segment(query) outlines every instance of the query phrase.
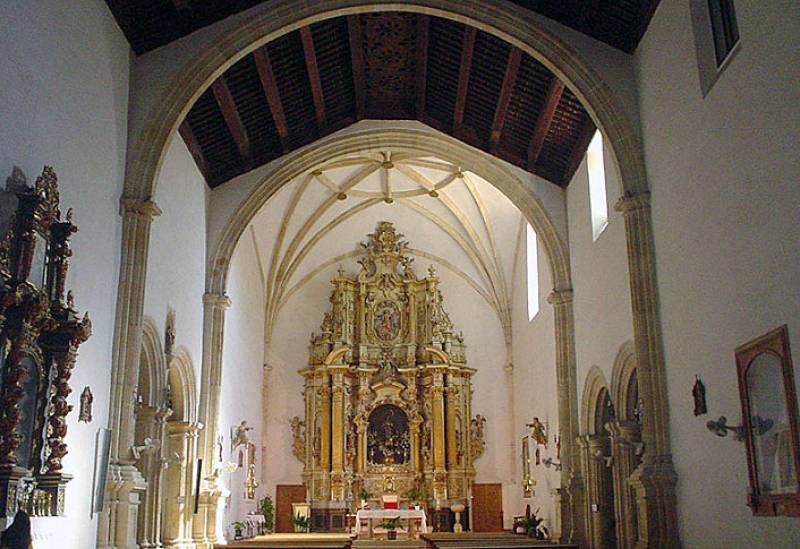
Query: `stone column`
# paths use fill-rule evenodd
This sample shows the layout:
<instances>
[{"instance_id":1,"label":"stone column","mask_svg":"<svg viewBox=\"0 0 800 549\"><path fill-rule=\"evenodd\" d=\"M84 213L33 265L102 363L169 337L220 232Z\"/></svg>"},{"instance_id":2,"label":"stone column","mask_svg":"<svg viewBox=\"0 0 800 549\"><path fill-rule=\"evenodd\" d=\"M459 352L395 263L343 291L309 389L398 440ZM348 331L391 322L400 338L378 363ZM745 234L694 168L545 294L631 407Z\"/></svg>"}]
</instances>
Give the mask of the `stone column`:
<instances>
[{"instance_id":1,"label":"stone column","mask_svg":"<svg viewBox=\"0 0 800 549\"><path fill-rule=\"evenodd\" d=\"M593 549L605 549L610 548L608 526L614 514L614 509L610 502L604 497L606 490L604 472L608 455L609 440L607 436L601 435L587 435L579 437L578 441L581 449L586 487L586 515L588 519L586 525L586 538Z\"/></svg>"},{"instance_id":2,"label":"stone column","mask_svg":"<svg viewBox=\"0 0 800 549\"><path fill-rule=\"evenodd\" d=\"M615 510L618 545L619 549L634 549L637 537L635 495L628 483L629 478L639 463L639 458L636 452L640 442L640 425L633 421L616 421L606 424L606 430L610 433L613 462L613 476L615 500Z\"/></svg>"},{"instance_id":3,"label":"stone column","mask_svg":"<svg viewBox=\"0 0 800 549\"><path fill-rule=\"evenodd\" d=\"M639 537L636 549L668 549L680 547L677 519L675 487L677 480L670 449L667 389L659 306L649 192L642 192L637 194L627 194L618 201L616 209L622 212L625 224L630 283L635 348L638 367L637 375L643 420L641 437L645 447L642 462L631 478L631 483L636 491L639 521Z\"/></svg>"},{"instance_id":4,"label":"stone column","mask_svg":"<svg viewBox=\"0 0 800 549\"><path fill-rule=\"evenodd\" d=\"M140 463L140 468L146 479L148 485L142 501L143 506L139 511L138 543L142 549L162 547L161 542L161 533L163 478L162 460L167 453L166 426L166 421L173 411L165 406L158 407L138 406L138 421L146 425L144 436L151 438L159 443L158 451L151 451L142 456Z\"/></svg>"},{"instance_id":5,"label":"stone column","mask_svg":"<svg viewBox=\"0 0 800 549\"><path fill-rule=\"evenodd\" d=\"M569 289L553 290L548 297L548 303L553 304L556 345L557 390L559 411L559 434L561 442L560 456L562 465L561 484L562 491L561 504L561 542L585 544L585 491L580 466L580 449L576 442L578 435L578 409L573 301L573 291Z\"/></svg>"},{"instance_id":6,"label":"stone column","mask_svg":"<svg viewBox=\"0 0 800 549\"><path fill-rule=\"evenodd\" d=\"M108 501L99 519L97 547L111 549L136 548L136 528L140 493L146 486L144 479L133 463L130 451L134 436L134 409L141 345L144 297L151 222L162 212L153 201L128 198L122 198L120 205L120 213L122 217L122 243L112 355L110 419L111 439L106 497Z\"/></svg>"},{"instance_id":7,"label":"stone column","mask_svg":"<svg viewBox=\"0 0 800 549\"><path fill-rule=\"evenodd\" d=\"M200 432L199 449L198 454L203 460L203 469L204 477L209 477L215 468L214 459L215 442L219 432L218 418L221 384L225 311L231 306L230 298L223 294L205 293L203 297L204 311L203 346L201 381L201 392L199 402L198 420L205 426Z\"/></svg>"},{"instance_id":8,"label":"stone column","mask_svg":"<svg viewBox=\"0 0 800 549\"><path fill-rule=\"evenodd\" d=\"M168 466L164 494L164 519L162 539L165 547L179 549L191 542L192 530L191 526L193 511L193 495L192 490L194 482L193 451L196 441L198 428L196 424L185 422L167 422L168 447L167 458Z\"/></svg>"}]
</instances>

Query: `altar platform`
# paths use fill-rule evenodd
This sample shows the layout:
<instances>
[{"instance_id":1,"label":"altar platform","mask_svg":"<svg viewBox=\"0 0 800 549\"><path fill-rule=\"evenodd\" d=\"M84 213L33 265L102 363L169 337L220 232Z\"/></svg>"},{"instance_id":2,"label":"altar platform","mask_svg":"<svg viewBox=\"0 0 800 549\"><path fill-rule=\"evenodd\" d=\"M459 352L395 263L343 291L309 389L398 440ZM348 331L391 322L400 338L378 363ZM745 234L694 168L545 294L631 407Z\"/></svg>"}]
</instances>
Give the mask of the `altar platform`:
<instances>
[{"instance_id":1,"label":"altar platform","mask_svg":"<svg viewBox=\"0 0 800 549\"><path fill-rule=\"evenodd\" d=\"M233 548L264 549L349 549L352 544L352 535L345 533L280 533L257 536L248 540L234 541L226 545L215 545L215 549Z\"/></svg>"}]
</instances>

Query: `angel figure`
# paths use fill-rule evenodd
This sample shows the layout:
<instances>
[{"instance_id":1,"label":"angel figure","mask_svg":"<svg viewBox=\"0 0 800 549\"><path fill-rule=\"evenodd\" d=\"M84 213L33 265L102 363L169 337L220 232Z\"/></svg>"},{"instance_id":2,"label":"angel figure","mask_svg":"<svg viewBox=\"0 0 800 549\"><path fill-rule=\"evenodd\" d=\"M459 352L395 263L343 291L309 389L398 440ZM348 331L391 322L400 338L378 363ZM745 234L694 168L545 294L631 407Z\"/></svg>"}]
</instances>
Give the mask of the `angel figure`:
<instances>
[{"instance_id":1,"label":"angel figure","mask_svg":"<svg viewBox=\"0 0 800 549\"><path fill-rule=\"evenodd\" d=\"M535 443L542 445L547 449L547 439L546 428L544 424L540 421L538 417L534 417L532 423L527 425L531 430L531 434L532 438L537 442Z\"/></svg>"},{"instance_id":2,"label":"angel figure","mask_svg":"<svg viewBox=\"0 0 800 549\"><path fill-rule=\"evenodd\" d=\"M249 438L247 432L253 429L252 427L247 427L247 420L242 420L238 427L231 428L231 451L233 451L240 446L246 446L249 442Z\"/></svg>"}]
</instances>

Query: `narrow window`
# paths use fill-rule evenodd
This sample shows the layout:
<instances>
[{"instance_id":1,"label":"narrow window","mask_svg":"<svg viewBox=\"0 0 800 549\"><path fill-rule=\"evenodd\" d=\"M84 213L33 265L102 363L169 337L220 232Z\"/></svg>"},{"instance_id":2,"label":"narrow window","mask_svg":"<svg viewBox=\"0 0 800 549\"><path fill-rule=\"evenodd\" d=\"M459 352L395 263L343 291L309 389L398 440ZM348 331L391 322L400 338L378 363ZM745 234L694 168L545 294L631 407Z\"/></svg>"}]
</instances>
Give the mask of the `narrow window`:
<instances>
[{"instance_id":1,"label":"narrow window","mask_svg":"<svg viewBox=\"0 0 800 549\"><path fill-rule=\"evenodd\" d=\"M733 0L708 0L709 14L715 49L717 67L720 67L739 39L739 34L734 7Z\"/></svg>"},{"instance_id":2,"label":"narrow window","mask_svg":"<svg viewBox=\"0 0 800 549\"><path fill-rule=\"evenodd\" d=\"M596 241L608 224L608 215L606 193L606 188L604 164L602 135L598 129L591 141L587 151L587 165L589 184L589 189L590 207L593 236L593 240Z\"/></svg>"},{"instance_id":3,"label":"narrow window","mask_svg":"<svg viewBox=\"0 0 800 549\"><path fill-rule=\"evenodd\" d=\"M527 260L527 285L528 307L528 313L529 321L532 321L539 311L539 292L538 269L537 236L531 225L527 224L526 238Z\"/></svg>"}]
</instances>

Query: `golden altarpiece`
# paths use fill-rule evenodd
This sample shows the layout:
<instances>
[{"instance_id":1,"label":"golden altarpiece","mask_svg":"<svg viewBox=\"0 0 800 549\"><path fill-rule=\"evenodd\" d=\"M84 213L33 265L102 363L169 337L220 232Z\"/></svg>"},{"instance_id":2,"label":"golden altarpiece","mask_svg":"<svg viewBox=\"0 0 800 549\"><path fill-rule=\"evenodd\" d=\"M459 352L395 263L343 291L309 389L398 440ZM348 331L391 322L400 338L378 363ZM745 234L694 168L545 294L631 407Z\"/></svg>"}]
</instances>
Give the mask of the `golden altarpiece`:
<instances>
[{"instance_id":1,"label":"golden altarpiece","mask_svg":"<svg viewBox=\"0 0 800 549\"><path fill-rule=\"evenodd\" d=\"M474 461L484 451L483 422L471 419L471 377L476 371L466 366L464 337L456 332L444 307L437 277L431 266L427 277L417 278L407 253L407 245L390 222L381 222L365 244L359 274L349 278L341 268L332 282L331 310L324 315L320 333L311 335L309 366L299 372L305 377L305 420L293 418L294 453L304 464L303 479L312 508L312 521L317 529L336 529L345 509L361 499L365 491L378 500L384 493L426 501L428 505L445 510L454 503L468 504L471 484L475 476Z\"/></svg>"}]
</instances>

